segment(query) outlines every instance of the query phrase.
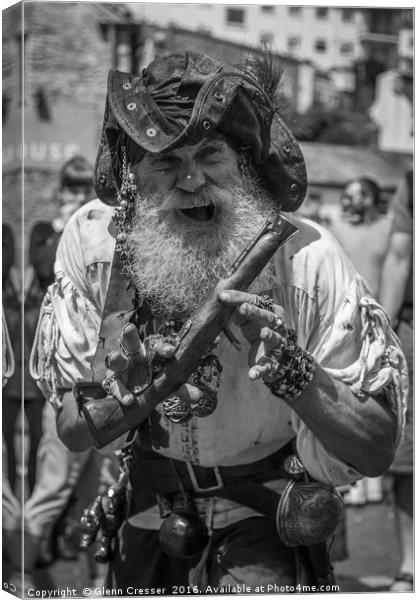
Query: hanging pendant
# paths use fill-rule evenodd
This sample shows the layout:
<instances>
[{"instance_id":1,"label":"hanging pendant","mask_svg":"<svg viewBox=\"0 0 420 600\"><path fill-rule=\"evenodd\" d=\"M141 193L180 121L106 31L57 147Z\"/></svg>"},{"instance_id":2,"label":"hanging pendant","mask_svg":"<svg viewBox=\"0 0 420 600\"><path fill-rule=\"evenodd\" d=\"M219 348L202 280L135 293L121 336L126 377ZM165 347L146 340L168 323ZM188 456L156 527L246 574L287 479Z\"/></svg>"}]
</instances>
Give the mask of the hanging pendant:
<instances>
[{"instance_id":1,"label":"hanging pendant","mask_svg":"<svg viewBox=\"0 0 420 600\"><path fill-rule=\"evenodd\" d=\"M177 396L172 396L163 401L163 411L166 417L171 421L178 424L186 422L190 420L193 416L190 410L190 407L188 403Z\"/></svg>"},{"instance_id":2,"label":"hanging pendant","mask_svg":"<svg viewBox=\"0 0 420 600\"><path fill-rule=\"evenodd\" d=\"M209 416L214 412L217 406L217 392L208 386L204 386L199 388L201 393L199 400L191 401L190 406L190 410L193 416L197 417L202 418Z\"/></svg>"},{"instance_id":3,"label":"hanging pendant","mask_svg":"<svg viewBox=\"0 0 420 600\"><path fill-rule=\"evenodd\" d=\"M201 395L198 400L191 402L190 408L193 415L201 418L209 416L216 410L217 404L217 393L220 387L223 368L219 360L215 354L210 353L203 358L199 366L192 375L192 384L201 390Z\"/></svg>"}]
</instances>

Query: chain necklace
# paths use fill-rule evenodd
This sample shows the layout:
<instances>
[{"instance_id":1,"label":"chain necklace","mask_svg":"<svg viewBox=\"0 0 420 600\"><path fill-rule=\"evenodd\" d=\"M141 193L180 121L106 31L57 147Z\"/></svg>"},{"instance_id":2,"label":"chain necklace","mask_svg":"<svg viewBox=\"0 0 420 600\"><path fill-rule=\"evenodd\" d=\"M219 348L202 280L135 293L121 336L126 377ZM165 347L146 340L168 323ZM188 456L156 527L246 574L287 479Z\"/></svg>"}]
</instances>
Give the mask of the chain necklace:
<instances>
[{"instance_id":1,"label":"chain necklace","mask_svg":"<svg viewBox=\"0 0 420 600\"><path fill-rule=\"evenodd\" d=\"M220 387L223 368L214 351L220 340L219 336L210 346L208 352L203 356L199 365L190 378L189 382L198 390L196 399L189 401L177 395L172 395L163 402L163 412L168 419L175 423L183 423L194 417L206 417L213 413L217 406L217 393ZM127 233L132 229L135 212L135 207L138 193L134 175L130 170L125 147L122 147L121 185L117 195L117 205L114 210L113 219L117 232L116 251L119 252L122 266L122 272L131 278L132 268L132 257L127 244ZM146 354L155 377L165 364L157 355L157 348L162 343L167 342L176 346L179 341L179 335L188 316L184 312L165 320L156 333L148 336L143 341L146 348ZM157 318L162 317L163 311L152 310L152 315ZM143 304L139 297L138 310Z\"/></svg>"}]
</instances>

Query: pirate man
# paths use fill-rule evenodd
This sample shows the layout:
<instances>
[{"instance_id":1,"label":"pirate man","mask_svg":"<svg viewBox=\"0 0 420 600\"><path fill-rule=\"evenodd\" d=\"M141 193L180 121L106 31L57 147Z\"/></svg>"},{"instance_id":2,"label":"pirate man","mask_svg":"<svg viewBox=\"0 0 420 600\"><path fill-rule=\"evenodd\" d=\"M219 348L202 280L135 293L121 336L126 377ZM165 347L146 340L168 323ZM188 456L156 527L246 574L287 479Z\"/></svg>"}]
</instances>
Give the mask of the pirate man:
<instances>
[{"instance_id":1,"label":"pirate man","mask_svg":"<svg viewBox=\"0 0 420 600\"><path fill-rule=\"evenodd\" d=\"M387 318L332 236L320 226L293 214L305 197L306 173L299 146L275 109L279 71L270 55L241 67L230 66L203 55L184 52L157 57L139 76L110 71L102 139L96 163L96 199L75 212L62 235L55 266L56 279L45 297L32 358L33 371L56 410L59 436L72 450L81 451L93 445L123 451L126 501L123 511L116 500L121 490L114 488L102 502L101 511L111 510L111 518L98 517L109 538L110 584L132 595L149 588L171 593L275 590L266 586L295 585L297 581L329 579L324 550L319 550L333 532L341 509L334 487L383 473L391 462L402 431L406 380L404 360ZM259 259L284 226L287 231L267 261Z\"/></svg>"}]
</instances>

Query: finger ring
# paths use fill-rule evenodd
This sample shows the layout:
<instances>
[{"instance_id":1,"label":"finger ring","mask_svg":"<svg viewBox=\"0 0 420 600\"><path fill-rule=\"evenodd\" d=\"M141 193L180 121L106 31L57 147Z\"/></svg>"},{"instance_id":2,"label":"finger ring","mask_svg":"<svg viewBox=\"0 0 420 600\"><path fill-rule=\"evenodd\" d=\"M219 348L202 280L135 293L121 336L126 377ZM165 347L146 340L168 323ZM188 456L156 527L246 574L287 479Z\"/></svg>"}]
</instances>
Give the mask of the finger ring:
<instances>
[{"instance_id":1,"label":"finger ring","mask_svg":"<svg viewBox=\"0 0 420 600\"><path fill-rule=\"evenodd\" d=\"M115 382L117 378L115 374L111 374L113 375L108 376L103 380L101 384L103 388L109 395L113 395L112 391L111 390L111 385Z\"/></svg>"},{"instance_id":2,"label":"finger ring","mask_svg":"<svg viewBox=\"0 0 420 600\"><path fill-rule=\"evenodd\" d=\"M119 341L119 346L124 355L128 358L136 355L139 354L140 350L140 345L137 350L133 352L128 351L123 345L121 341Z\"/></svg>"},{"instance_id":3,"label":"finger ring","mask_svg":"<svg viewBox=\"0 0 420 600\"><path fill-rule=\"evenodd\" d=\"M274 312L273 305L273 299L266 295L256 295L255 300L255 305L260 308L267 311Z\"/></svg>"},{"instance_id":4,"label":"finger ring","mask_svg":"<svg viewBox=\"0 0 420 600\"><path fill-rule=\"evenodd\" d=\"M187 403L177 396L173 396L166 399L163 403L163 411L166 417L170 420L175 423L182 423L190 420L192 416L189 405Z\"/></svg>"},{"instance_id":5,"label":"finger ring","mask_svg":"<svg viewBox=\"0 0 420 600\"><path fill-rule=\"evenodd\" d=\"M110 354L106 355L104 363L106 368L108 369L112 368L110 366L110 355L108 355Z\"/></svg>"},{"instance_id":6,"label":"finger ring","mask_svg":"<svg viewBox=\"0 0 420 600\"><path fill-rule=\"evenodd\" d=\"M280 368L280 364L278 360L272 355L266 357L267 363L270 367L270 375L272 375L277 374Z\"/></svg>"},{"instance_id":7,"label":"finger ring","mask_svg":"<svg viewBox=\"0 0 420 600\"><path fill-rule=\"evenodd\" d=\"M280 364L273 355L267 355L269 356L264 356L262 360L260 360L259 365L266 367L268 364L269 371L264 374L263 379L268 380L276 377L280 369Z\"/></svg>"},{"instance_id":8,"label":"finger ring","mask_svg":"<svg viewBox=\"0 0 420 600\"><path fill-rule=\"evenodd\" d=\"M285 321L281 318L276 316L273 323L271 327L275 332L280 334L283 336L287 335L286 334Z\"/></svg>"}]
</instances>

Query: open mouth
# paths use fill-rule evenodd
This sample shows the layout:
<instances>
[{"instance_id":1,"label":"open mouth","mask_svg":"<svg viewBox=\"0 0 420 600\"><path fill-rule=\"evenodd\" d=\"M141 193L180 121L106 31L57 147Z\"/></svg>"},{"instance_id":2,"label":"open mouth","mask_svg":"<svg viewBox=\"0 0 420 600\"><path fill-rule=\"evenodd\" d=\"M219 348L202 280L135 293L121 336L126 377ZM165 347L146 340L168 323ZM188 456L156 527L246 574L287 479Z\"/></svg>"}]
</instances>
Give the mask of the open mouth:
<instances>
[{"instance_id":1,"label":"open mouth","mask_svg":"<svg viewBox=\"0 0 420 600\"><path fill-rule=\"evenodd\" d=\"M364 213L363 211L353 207L353 208L347 210L345 214L345 219L350 222L358 222L364 219Z\"/></svg>"},{"instance_id":2,"label":"open mouth","mask_svg":"<svg viewBox=\"0 0 420 600\"><path fill-rule=\"evenodd\" d=\"M200 206L196 206L189 208L179 208L180 212L189 219L200 222L204 222L209 221L213 218L215 210L215 205L211 203L209 204Z\"/></svg>"}]
</instances>

